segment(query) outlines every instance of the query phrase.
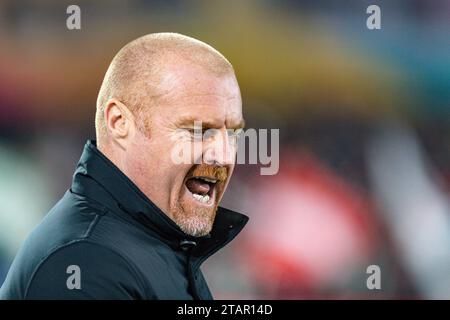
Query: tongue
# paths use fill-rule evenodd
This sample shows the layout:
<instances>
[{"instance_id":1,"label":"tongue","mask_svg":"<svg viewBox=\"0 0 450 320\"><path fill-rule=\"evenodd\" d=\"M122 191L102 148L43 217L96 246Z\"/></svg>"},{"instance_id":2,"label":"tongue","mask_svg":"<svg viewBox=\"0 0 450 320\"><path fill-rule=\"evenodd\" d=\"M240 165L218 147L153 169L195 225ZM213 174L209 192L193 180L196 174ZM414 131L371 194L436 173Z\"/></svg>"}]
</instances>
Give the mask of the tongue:
<instances>
[{"instance_id":1,"label":"tongue","mask_svg":"<svg viewBox=\"0 0 450 320\"><path fill-rule=\"evenodd\" d=\"M187 188L193 193L199 194L203 196L207 194L209 192L210 188L209 184L199 179L192 178L194 179L189 179L186 183Z\"/></svg>"}]
</instances>

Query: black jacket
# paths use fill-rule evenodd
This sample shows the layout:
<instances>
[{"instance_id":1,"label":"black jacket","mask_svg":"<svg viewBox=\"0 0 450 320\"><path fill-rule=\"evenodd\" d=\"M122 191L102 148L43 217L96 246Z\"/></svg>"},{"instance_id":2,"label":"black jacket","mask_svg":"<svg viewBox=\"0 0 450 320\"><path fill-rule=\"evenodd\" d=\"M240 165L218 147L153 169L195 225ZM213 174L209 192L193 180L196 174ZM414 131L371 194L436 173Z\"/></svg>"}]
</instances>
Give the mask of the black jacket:
<instances>
[{"instance_id":1,"label":"black jacket","mask_svg":"<svg viewBox=\"0 0 450 320\"><path fill-rule=\"evenodd\" d=\"M229 242L239 233L249 219L245 216L227 209L219 208L213 228L209 236L198 238L188 236L158 208L110 161L97 149L94 142L88 140L74 175L72 186L25 241L14 261L0 292L0 299L213 299L200 268L202 262Z\"/></svg>"}]
</instances>

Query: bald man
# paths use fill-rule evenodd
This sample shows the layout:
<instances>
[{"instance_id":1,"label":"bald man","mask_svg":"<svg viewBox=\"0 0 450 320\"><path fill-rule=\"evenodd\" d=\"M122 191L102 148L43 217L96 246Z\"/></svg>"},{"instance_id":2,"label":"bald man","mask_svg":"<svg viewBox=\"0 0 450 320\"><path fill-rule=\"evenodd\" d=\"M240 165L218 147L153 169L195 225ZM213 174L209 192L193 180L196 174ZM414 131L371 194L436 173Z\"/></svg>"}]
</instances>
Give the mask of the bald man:
<instances>
[{"instance_id":1,"label":"bald man","mask_svg":"<svg viewBox=\"0 0 450 320\"><path fill-rule=\"evenodd\" d=\"M212 295L199 267L206 259L233 239L241 230L249 219L245 216L221 207L219 203L228 184L234 168L236 152L236 135L244 124L240 91L232 66L220 53L205 43L179 34L162 33L146 35L133 41L122 48L114 58L107 71L98 96L96 118L96 140L87 142L75 172L71 187L24 243L13 263L0 293L1 299L212 299Z\"/></svg>"}]
</instances>

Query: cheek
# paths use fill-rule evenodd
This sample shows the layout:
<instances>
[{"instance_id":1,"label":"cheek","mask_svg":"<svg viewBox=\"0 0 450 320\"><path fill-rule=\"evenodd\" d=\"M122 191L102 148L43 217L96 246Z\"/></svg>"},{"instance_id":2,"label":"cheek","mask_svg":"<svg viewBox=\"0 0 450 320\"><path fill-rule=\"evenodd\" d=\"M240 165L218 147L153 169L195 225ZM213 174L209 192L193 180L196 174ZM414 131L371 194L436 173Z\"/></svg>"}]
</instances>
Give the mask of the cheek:
<instances>
[{"instance_id":1,"label":"cheek","mask_svg":"<svg viewBox=\"0 0 450 320\"><path fill-rule=\"evenodd\" d=\"M185 139L177 140L172 139L170 135L156 134L149 138L142 136L137 137L133 146L133 150L129 152L136 155L134 160L138 167L136 173L141 175L141 179L145 179L147 182L152 184L151 188L156 190L167 192L173 191L177 192L183 185L185 176L192 167L191 163L186 164L173 161L172 154L176 147L189 147L193 143Z\"/></svg>"},{"instance_id":2,"label":"cheek","mask_svg":"<svg viewBox=\"0 0 450 320\"><path fill-rule=\"evenodd\" d=\"M178 187L183 182L186 175L192 165L191 164L177 163L172 159L172 152L176 145L173 141L161 139L158 140L146 145L141 149L146 150L146 154L141 160L141 164L146 170L148 175L152 176L154 183L166 189L172 189Z\"/></svg>"},{"instance_id":3,"label":"cheek","mask_svg":"<svg viewBox=\"0 0 450 320\"><path fill-rule=\"evenodd\" d=\"M133 143L129 147L126 152L126 166L133 170L135 175L138 175L137 179L142 180L147 180L152 179L152 181L155 181L155 175L158 174L158 170L156 170L158 165L159 159L155 156L160 153L155 152L155 148L154 144L151 139L148 138L141 134L134 136Z\"/></svg>"}]
</instances>

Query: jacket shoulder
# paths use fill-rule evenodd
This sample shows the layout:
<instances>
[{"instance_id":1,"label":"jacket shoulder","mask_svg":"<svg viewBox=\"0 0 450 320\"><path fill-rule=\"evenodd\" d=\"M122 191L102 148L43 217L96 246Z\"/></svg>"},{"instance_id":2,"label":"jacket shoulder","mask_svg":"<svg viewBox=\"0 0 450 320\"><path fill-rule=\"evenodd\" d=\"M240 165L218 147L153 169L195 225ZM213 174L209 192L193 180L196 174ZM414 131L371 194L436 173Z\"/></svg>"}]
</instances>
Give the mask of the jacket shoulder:
<instances>
[{"instance_id":1,"label":"jacket shoulder","mask_svg":"<svg viewBox=\"0 0 450 320\"><path fill-rule=\"evenodd\" d=\"M0 291L0 299L6 295L13 299L20 299L24 298L25 291L37 267L56 250L72 242L88 238L103 215L104 209L92 202L68 191L49 212L35 229L29 235L22 245L13 262L3 285Z\"/></svg>"},{"instance_id":2,"label":"jacket shoulder","mask_svg":"<svg viewBox=\"0 0 450 320\"><path fill-rule=\"evenodd\" d=\"M85 240L79 240L68 244L56 250L41 262L32 276L24 295L24 299L139 299L146 298L146 286L144 286L142 277L132 263L110 248Z\"/></svg>"}]
</instances>

